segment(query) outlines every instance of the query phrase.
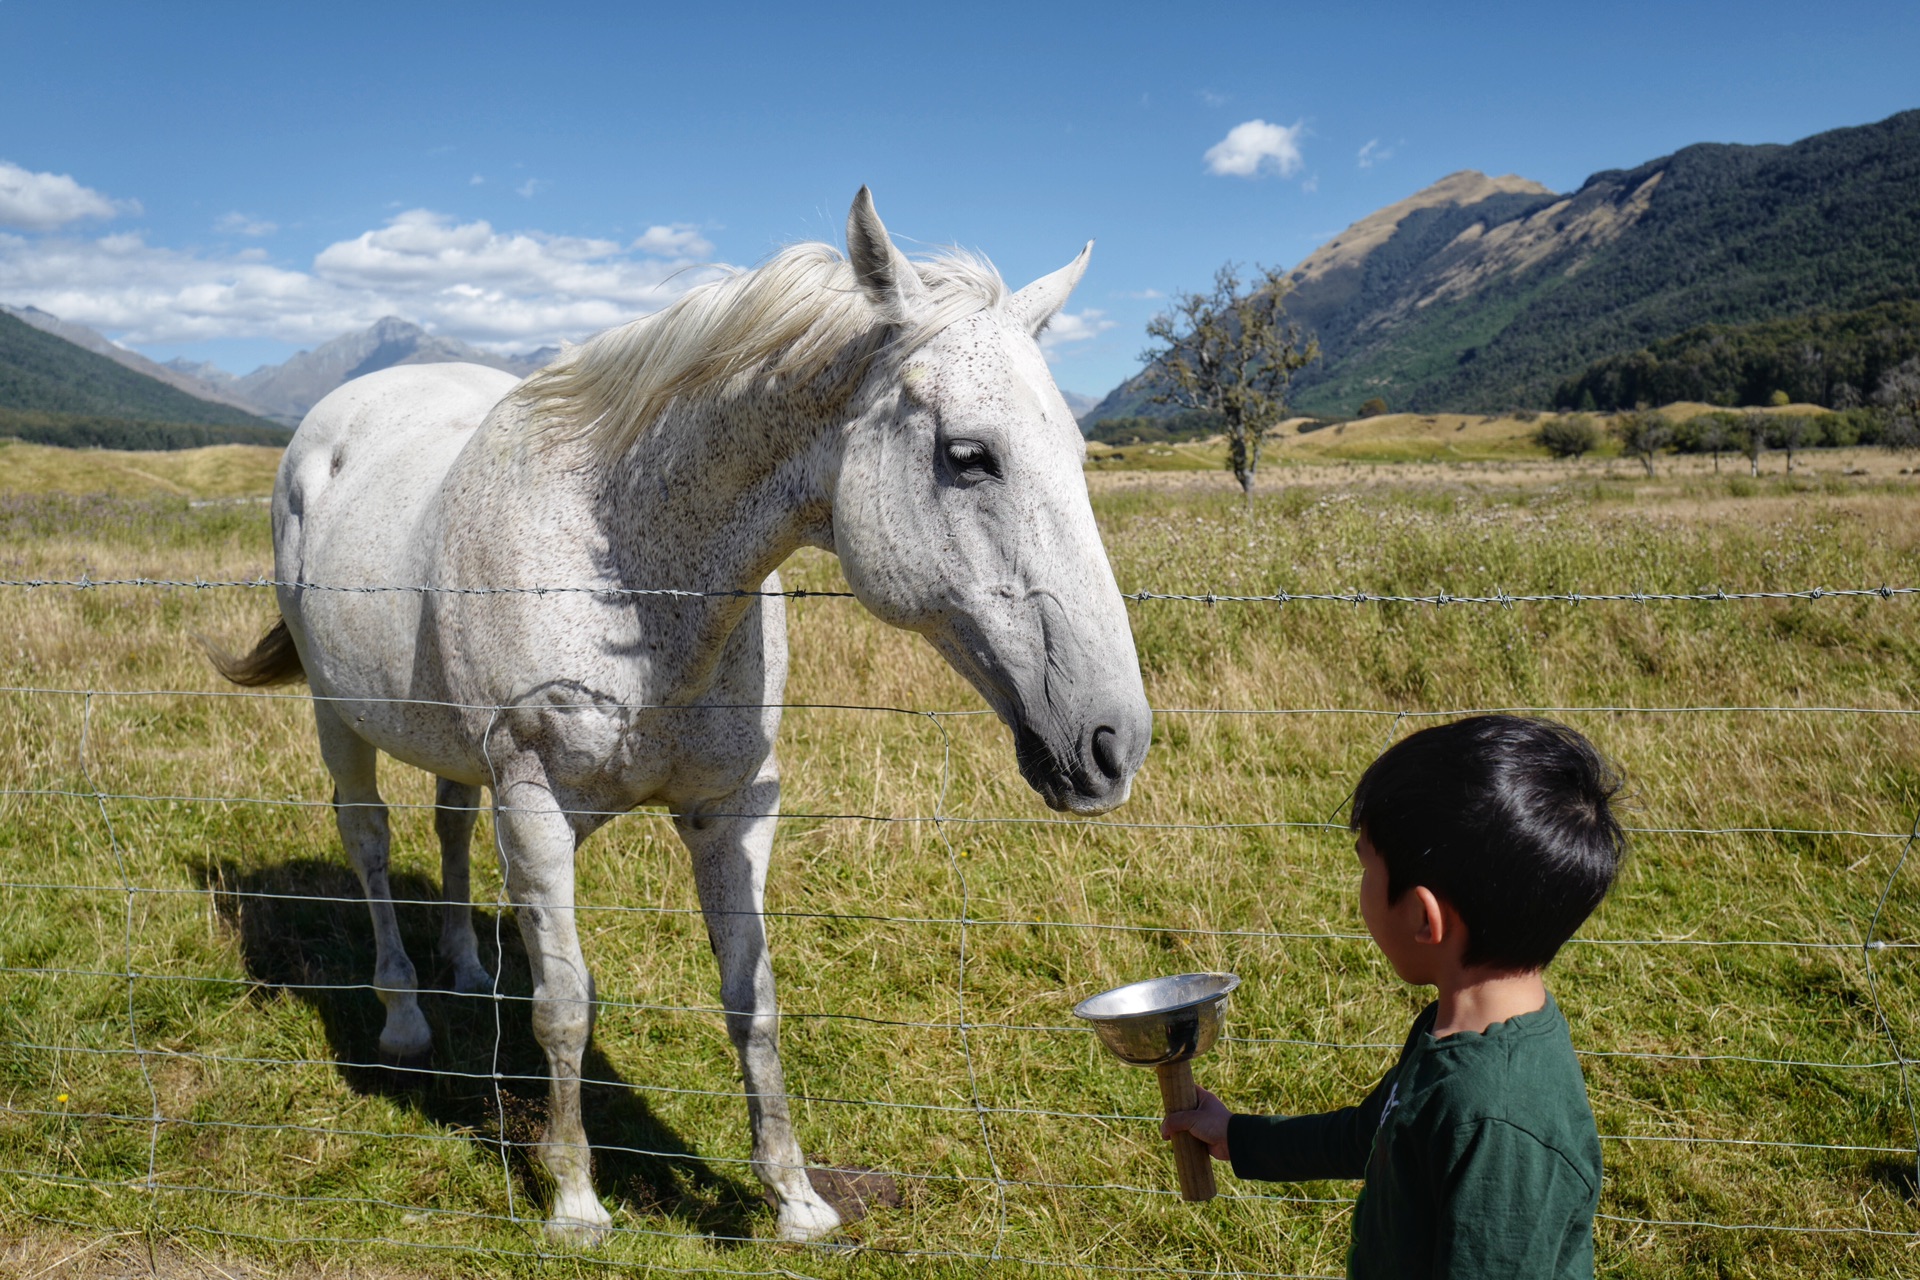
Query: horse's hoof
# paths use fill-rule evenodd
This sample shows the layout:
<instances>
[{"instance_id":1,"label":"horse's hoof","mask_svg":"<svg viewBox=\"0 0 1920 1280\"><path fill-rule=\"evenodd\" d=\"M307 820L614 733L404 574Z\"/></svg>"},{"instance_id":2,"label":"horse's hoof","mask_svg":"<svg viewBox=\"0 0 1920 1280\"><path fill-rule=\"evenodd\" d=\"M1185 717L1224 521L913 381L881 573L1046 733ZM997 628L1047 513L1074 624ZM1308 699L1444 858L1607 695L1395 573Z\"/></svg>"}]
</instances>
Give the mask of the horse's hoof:
<instances>
[{"instance_id":1,"label":"horse's hoof","mask_svg":"<svg viewBox=\"0 0 1920 1280\"><path fill-rule=\"evenodd\" d=\"M843 1225L841 1215L823 1199L791 1200L781 1205L777 1217L776 1238L782 1242L807 1243L822 1240Z\"/></svg>"},{"instance_id":2,"label":"horse's hoof","mask_svg":"<svg viewBox=\"0 0 1920 1280\"><path fill-rule=\"evenodd\" d=\"M582 1249L597 1248L605 1242L611 1232L611 1219L602 1209L600 1221L589 1221L576 1217L557 1216L548 1220L544 1226L548 1237L559 1244Z\"/></svg>"},{"instance_id":3,"label":"horse's hoof","mask_svg":"<svg viewBox=\"0 0 1920 1280\"><path fill-rule=\"evenodd\" d=\"M455 968L452 978L451 989L460 995L485 995L493 993L494 983L492 975L483 967L477 965Z\"/></svg>"},{"instance_id":4,"label":"horse's hoof","mask_svg":"<svg viewBox=\"0 0 1920 1280\"><path fill-rule=\"evenodd\" d=\"M432 1075L432 1051L430 1046L413 1052L400 1053L382 1049L379 1055L381 1066L396 1083L408 1089L426 1088Z\"/></svg>"}]
</instances>

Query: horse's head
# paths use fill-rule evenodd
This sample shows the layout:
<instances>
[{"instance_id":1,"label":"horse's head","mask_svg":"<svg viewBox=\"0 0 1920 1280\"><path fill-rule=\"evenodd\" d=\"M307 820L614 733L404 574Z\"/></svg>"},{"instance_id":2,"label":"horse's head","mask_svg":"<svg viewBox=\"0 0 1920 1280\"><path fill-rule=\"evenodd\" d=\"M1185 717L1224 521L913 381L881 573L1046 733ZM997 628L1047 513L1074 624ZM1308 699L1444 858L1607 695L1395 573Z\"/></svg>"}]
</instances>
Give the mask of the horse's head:
<instances>
[{"instance_id":1,"label":"horse's head","mask_svg":"<svg viewBox=\"0 0 1920 1280\"><path fill-rule=\"evenodd\" d=\"M1053 809L1098 814L1122 804L1150 742L1151 722L1127 615L1093 518L1083 471L1084 441L1042 358L1036 336L1063 306L1086 266L1090 244L1072 263L993 305L944 324L903 358L876 360L846 434L833 502L833 542L851 586L865 606L889 624L919 632L975 687L1012 731L1021 773ZM861 288L881 314L903 329L925 322L939 304L917 271L889 239L863 187L848 221L849 256Z\"/></svg>"}]
</instances>

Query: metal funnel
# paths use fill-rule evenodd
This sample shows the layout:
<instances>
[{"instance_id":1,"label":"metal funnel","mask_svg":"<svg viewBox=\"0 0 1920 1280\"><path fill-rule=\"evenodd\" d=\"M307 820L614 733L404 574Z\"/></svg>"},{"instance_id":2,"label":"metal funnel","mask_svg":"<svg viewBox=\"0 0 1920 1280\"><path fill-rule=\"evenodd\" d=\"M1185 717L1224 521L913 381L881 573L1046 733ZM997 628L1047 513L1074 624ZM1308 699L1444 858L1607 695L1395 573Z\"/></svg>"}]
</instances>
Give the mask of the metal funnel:
<instances>
[{"instance_id":1,"label":"metal funnel","mask_svg":"<svg viewBox=\"0 0 1920 1280\"><path fill-rule=\"evenodd\" d=\"M1165 1115L1191 1109L1198 1104L1189 1061L1212 1047L1219 1035L1227 996L1240 984L1237 974L1208 972L1170 976L1132 983L1082 1000L1072 1012L1092 1024L1103 1045L1122 1062L1156 1069ZM1173 1140L1176 1167L1183 1200L1204 1202L1216 1194L1209 1151L1191 1133L1179 1132Z\"/></svg>"}]
</instances>

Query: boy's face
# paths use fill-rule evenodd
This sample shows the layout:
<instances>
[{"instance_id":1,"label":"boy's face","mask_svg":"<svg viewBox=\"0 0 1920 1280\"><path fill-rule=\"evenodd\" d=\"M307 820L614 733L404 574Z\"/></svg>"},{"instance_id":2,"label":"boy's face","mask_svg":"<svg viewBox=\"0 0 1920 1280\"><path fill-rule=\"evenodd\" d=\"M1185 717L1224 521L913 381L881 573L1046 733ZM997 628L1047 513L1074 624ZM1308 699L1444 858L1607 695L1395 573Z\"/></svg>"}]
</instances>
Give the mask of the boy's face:
<instances>
[{"instance_id":1,"label":"boy's face","mask_svg":"<svg viewBox=\"0 0 1920 1280\"><path fill-rule=\"evenodd\" d=\"M1362 869L1360 892L1361 911L1370 935L1400 977L1409 983L1426 984L1434 981L1429 972L1432 948L1420 946L1419 934L1426 917L1416 893L1409 891L1395 904L1388 899L1389 871L1363 830L1356 839L1355 850Z\"/></svg>"}]
</instances>

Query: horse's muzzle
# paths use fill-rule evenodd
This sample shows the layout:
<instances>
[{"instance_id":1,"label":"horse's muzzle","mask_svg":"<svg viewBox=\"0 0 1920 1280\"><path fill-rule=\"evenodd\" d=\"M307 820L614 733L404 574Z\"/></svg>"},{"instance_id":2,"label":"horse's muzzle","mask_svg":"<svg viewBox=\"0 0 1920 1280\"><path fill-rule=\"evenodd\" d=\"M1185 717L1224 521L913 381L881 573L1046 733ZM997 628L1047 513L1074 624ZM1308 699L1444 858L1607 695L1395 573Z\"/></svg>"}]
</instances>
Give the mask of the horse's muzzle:
<instances>
[{"instance_id":1,"label":"horse's muzzle","mask_svg":"<svg viewBox=\"0 0 1920 1280\"><path fill-rule=\"evenodd\" d=\"M1142 732L1124 724L1096 723L1063 750L1024 722L1014 729L1016 760L1023 777L1052 810L1096 817L1117 807L1127 800L1132 778L1145 756L1151 727Z\"/></svg>"}]
</instances>

